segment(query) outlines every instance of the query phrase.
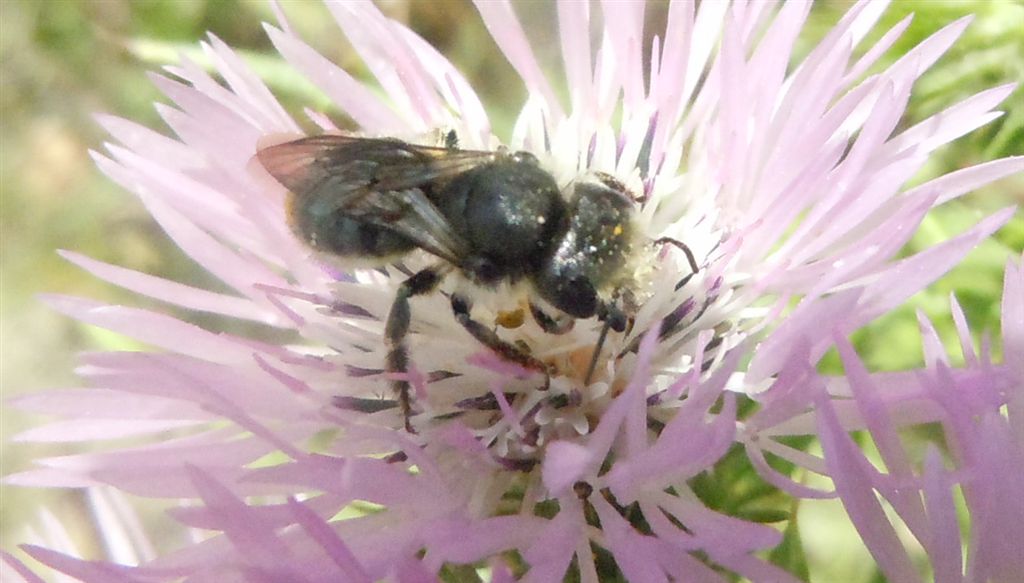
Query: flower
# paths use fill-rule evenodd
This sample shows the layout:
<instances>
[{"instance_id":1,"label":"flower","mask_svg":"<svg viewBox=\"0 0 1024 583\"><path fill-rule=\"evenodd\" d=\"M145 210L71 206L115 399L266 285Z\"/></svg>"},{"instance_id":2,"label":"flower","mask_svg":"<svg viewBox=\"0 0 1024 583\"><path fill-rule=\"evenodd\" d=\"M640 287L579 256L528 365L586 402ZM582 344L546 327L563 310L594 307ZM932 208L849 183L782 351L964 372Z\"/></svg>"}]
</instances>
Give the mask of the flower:
<instances>
[{"instance_id":1,"label":"flower","mask_svg":"<svg viewBox=\"0 0 1024 583\"><path fill-rule=\"evenodd\" d=\"M1021 425L1021 405L1024 401L1024 350L1019 333L1024 312L1024 269L1007 263L1003 302L1004 366L975 355L970 336L961 331L961 350L969 366L964 370L952 370L929 321L921 319L930 364L914 377L898 384L899 394L881 389L885 378L871 378L846 342L839 343L861 419L843 424L838 416L838 406L823 399L817 409L825 462L852 520L888 579L896 581L921 581L893 525L902 522L926 552L936 581L1018 581L1024 574L1024 561L1017 549L1024 523L1024 508L1019 495L1024 464L1024 429ZM900 426L931 421L941 423L949 461L935 445L929 445L919 471L915 469L897 431ZM878 471L845 432L856 427L866 427L881 453L887 472ZM961 535L954 498L957 489L963 497L972 523L969 537ZM876 491L890 504L899 520L888 519L875 496ZM954 298L954 314L964 315ZM895 403L916 405L914 411Z\"/></svg>"},{"instance_id":2,"label":"flower","mask_svg":"<svg viewBox=\"0 0 1024 583\"><path fill-rule=\"evenodd\" d=\"M39 461L42 468L7 478L17 484L74 487L108 485L138 497L199 502L169 512L183 526L221 533L132 567L80 561L36 547L27 548L35 560L82 579L419 580L453 569L490 565L498 577L556 581L571 571L584 580L722 580L720 569L757 581L796 579L762 555L783 540L778 530L706 505L693 485L740 445L765 481L797 497L841 497L885 571L910 577L906 562L873 541L887 540L847 431L862 427L836 410L852 405L871 409L862 424L875 435L891 436L890 403L876 398L843 337L908 299L959 261L967 251L1009 219L1014 209L1002 209L948 241L906 258L895 258L929 209L1024 168L1024 158L1009 158L969 167L907 190L904 186L936 148L993 119L1012 86L985 90L906 130L898 127L915 81L967 27L967 18L949 24L880 73L865 75L908 25L905 19L855 59L853 55L886 7L884 2L859 2L797 66L789 64L810 5L805 3L674 3L645 60L643 3L605 3L599 20L582 2L557 7L569 100L558 100L508 2L478 2L484 22L530 94L507 142L492 134L485 108L460 73L426 42L367 3L329 3L333 16L373 74L382 94L355 80L295 36L283 15L267 32L284 59L322 90L363 134L436 145L436 131L454 130L462 148L529 150L561 186L600 171L622 183L636 198L638 230L652 242L668 237L685 245L647 244L633 269L637 308L627 332L604 335L600 322L580 321L565 335L544 334L533 321L517 322L518 300L505 289L477 300L472 316L512 344L521 343L553 370L547 390L538 375L497 357L463 330L439 293L413 299L408 381L416 398L409 429L389 388L384 326L399 284L430 259L416 254L387 269L340 271L317 257L290 232L284 192L253 159L267 137L303 131L235 52L213 36L203 47L225 86L188 59L154 81L176 106L158 108L176 138L107 115L99 119L116 141L94 159L106 174L135 194L181 249L228 287L227 293L196 289L65 252L67 260L113 283L183 308L255 322L283 342L223 334L157 312L66 297L49 297L52 307L77 319L137 338L160 351L86 354L79 372L88 387L22 398L20 407L73 418L31 432L22 438L73 441L137 437L138 445ZM766 452L832 477L835 493L800 485L768 464ZM824 378L814 367L833 344L839 346L850 369L846 378ZM821 460L784 443L779 436L818 433L826 454ZM307 112L319 132L339 129L326 114ZM942 479L933 462L925 479L930 493ZM908 374L892 380L894 387L917 386Z\"/></svg>"}]
</instances>

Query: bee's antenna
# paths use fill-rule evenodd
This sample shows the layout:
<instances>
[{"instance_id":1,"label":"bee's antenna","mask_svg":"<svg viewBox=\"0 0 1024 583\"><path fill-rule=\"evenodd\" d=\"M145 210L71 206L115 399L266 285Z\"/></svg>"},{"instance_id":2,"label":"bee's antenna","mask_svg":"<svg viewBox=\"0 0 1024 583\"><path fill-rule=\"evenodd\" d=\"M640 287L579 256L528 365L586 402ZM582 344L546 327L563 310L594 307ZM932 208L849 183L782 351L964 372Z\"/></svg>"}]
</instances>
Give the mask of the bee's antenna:
<instances>
[{"instance_id":1,"label":"bee's antenna","mask_svg":"<svg viewBox=\"0 0 1024 583\"><path fill-rule=\"evenodd\" d=\"M584 380L584 386L589 385L590 381L595 370L605 341L609 330L613 329L617 332L621 332L625 330L626 326L626 318L624 313L613 303L609 304L602 304L599 308L598 317L603 323L601 331L593 352ZM618 297L617 291L614 297Z\"/></svg>"},{"instance_id":2,"label":"bee's antenna","mask_svg":"<svg viewBox=\"0 0 1024 583\"><path fill-rule=\"evenodd\" d=\"M594 349L584 380L584 386L588 386L594 372L604 343L611 325L610 319L606 319L603 323L599 337Z\"/></svg>"},{"instance_id":3,"label":"bee's antenna","mask_svg":"<svg viewBox=\"0 0 1024 583\"><path fill-rule=\"evenodd\" d=\"M691 268L693 273L695 274L699 271L699 267L697 263L694 255L691 249L684 243L671 237L662 237L654 241L654 245L661 245L670 244L683 251Z\"/></svg>"}]
</instances>

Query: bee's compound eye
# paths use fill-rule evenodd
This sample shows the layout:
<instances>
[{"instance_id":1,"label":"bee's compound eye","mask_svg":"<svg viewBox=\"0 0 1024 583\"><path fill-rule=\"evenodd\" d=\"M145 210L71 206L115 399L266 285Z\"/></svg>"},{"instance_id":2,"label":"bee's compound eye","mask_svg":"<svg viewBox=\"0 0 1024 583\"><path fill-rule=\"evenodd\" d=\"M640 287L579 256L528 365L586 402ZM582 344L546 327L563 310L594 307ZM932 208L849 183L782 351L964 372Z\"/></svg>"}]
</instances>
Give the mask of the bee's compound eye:
<instances>
[{"instance_id":1,"label":"bee's compound eye","mask_svg":"<svg viewBox=\"0 0 1024 583\"><path fill-rule=\"evenodd\" d=\"M583 276L568 277L563 273L552 273L548 272L541 275L536 282L538 291L543 298L558 309L576 318L588 318L594 316L598 308L598 301L596 291L591 282Z\"/></svg>"}]
</instances>

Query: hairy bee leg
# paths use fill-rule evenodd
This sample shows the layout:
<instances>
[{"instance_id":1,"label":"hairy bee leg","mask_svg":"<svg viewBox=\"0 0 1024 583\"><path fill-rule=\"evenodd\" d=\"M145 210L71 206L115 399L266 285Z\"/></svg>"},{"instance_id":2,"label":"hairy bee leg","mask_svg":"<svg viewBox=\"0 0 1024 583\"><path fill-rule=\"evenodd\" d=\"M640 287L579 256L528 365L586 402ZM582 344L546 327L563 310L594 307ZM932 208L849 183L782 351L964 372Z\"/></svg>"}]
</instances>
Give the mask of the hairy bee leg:
<instances>
[{"instance_id":1,"label":"hairy bee leg","mask_svg":"<svg viewBox=\"0 0 1024 583\"><path fill-rule=\"evenodd\" d=\"M385 337L389 347L387 358L387 371L391 373L406 373L408 369L408 349L405 340L409 330L411 316L409 302L409 298L434 291L446 273L436 265L419 271L404 281L399 287L389 313L385 329ZM404 418L405 429L410 433L414 433L411 423L411 400L409 383L405 380L392 381L392 386L398 397L400 408Z\"/></svg>"},{"instance_id":2,"label":"hairy bee leg","mask_svg":"<svg viewBox=\"0 0 1024 583\"><path fill-rule=\"evenodd\" d=\"M550 371L547 365L514 345L499 338L496 333L471 317L472 303L464 296L454 293L451 297L452 311L457 321L477 340L505 360L544 374L545 378L543 390L547 390L550 385Z\"/></svg>"},{"instance_id":3,"label":"hairy bee leg","mask_svg":"<svg viewBox=\"0 0 1024 583\"><path fill-rule=\"evenodd\" d=\"M696 273L700 270L692 251L686 244L676 239L669 237L662 237L654 241L654 244L659 245L670 244L683 251L693 272Z\"/></svg>"},{"instance_id":4,"label":"hairy bee leg","mask_svg":"<svg viewBox=\"0 0 1024 583\"><path fill-rule=\"evenodd\" d=\"M569 317L559 318L550 315L532 302L529 305L531 314L533 318L545 333L556 335L566 334L574 328L575 323L575 319Z\"/></svg>"}]
</instances>

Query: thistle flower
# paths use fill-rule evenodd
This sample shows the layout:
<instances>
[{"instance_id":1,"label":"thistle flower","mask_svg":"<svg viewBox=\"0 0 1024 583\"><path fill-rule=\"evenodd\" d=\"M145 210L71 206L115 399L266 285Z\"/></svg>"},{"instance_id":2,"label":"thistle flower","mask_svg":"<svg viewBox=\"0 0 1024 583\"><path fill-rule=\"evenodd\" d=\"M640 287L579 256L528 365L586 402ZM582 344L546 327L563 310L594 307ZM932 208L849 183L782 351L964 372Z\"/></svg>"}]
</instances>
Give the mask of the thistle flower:
<instances>
[{"instance_id":1,"label":"thistle flower","mask_svg":"<svg viewBox=\"0 0 1024 583\"><path fill-rule=\"evenodd\" d=\"M1019 333L1024 311L1024 270L1008 262L1002 309L1005 365L997 365L974 353L971 337L961 328L961 351L968 365L964 371L951 369L932 325L922 317L922 328L929 365L913 377L891 385L891 379L871 378L846 342L839 341L859 419L840 420L839 405L822 399L818 408L818 423L828 472L855 526L890 581L920 581L903 543L899 541L893 524L903 523L927 554L935 581L1018 581L1024 574L1024 558L1018 550L1024 510L1019 494L1024 466L1024 429L1021 425L1021 405L1024 401L1024 350ZM902 426L936 421L942 425L946 455L930 444L918 471L902 444L897 430ZM858 427L866 428L879 449L887 471L878 471L845 432ZM962 494L971 522L970 536L961 536L953 492ZM888 502L898 520L888 518L875 496L876 491ZM953 298L953 311L962 321L963 313Z\"/></svg>"},{"instance_id":2,"label":"thistle flower","mask_svg":"<svg viewBox=\"0 0 1024 583\"><path fill-rule=\"evenodd\" d=\"M859 2L800 63L789 65L809 4L674 2L645 59L643 3L604 3L599 16L584 3L560 2L557 11L569 100L560 102L507 1L477 3L494 40L522 79L529 95L510 136L494 136L484 107L460 72L420 38L367 3L329 3L331 13L377 80L378 93L316 53L292 32L284 16L266 31L283 58L335 101L338 112L306 112L316 131L337 132L336 113L350 117L361 134L430 144L439 131L454 130L463 148L529 150L561 186L594 171L611 175L636 195L638 228L648 240L683 240L699 269L677 248L652 244L630 276L638 282L637 313L627 332L607 335L593 379L586 374L602 325L582 320L564 335L545 334L531 321L516 322L517 299L503 289L477 302L473 316L552 367L551 385L486 350L457 324L440 293L413 300L409 381L416 405L407 432L385 371L384 323L400 282L429 258L415 256L386 269L340 271L299 243L286 224L283 190L253 160L261 139L304 131L242 60L215 36L202 46L225 85L188 59L153 80L175 105L157 107L175 138L108 115L99 119L117 141L93 157L107 175L134 193L182 250L229 287L228 293L197 289L66 252L67 260L117 285L186 309L252 321L290 339L282 343L219 333L152 311L65 297L49 297L52 307L79 320L137 338L159 351L86 354L79 372L88 387L21 398L19 407L71 418L30 432L23 439L74 441L137 437L139 445L38 461L42 468L7 478L18 484L74 487L106 485L145 498L200 501L169 512L183 526L220 533L132 567L80 561L36 547L26 548L36 560L85 580L418 580L480 565L492 566L495 578L558 581L571 572L583 581L722 580L722 569L756 581L796 579L758 554L781 543L778 530L706 507L691 484L739 443L766 482L798 497L843 497L857 526L884 520L850 493L863 485L845 433L863 427L886 438L892 403L863 388L884 381L890 393L922 386L914 375L875 377L860 369L842 337L897 306L942 274L1011 216L1013 208L1000 210L954 238L911 257L895 258L929 209L1024 168L1024 158L1008 158L963 169L913 188L903 187L936 148L996 118L1012 86L989 88L906 130L897 127L916 81L969 24L967 18L946 26L882 72L865 75L910 22L904 19L871 47L859 46L885 9L885 2ZM832 477L837 491L814 490L772 469L766 453ZM847 378L823 378L814 365L837 342L850 368ZM886 555L872 526L863 535L886 572L911 577L904 560ZM780 435L820 434L826 451L822 460L783 443ZM932 456L924 479L927 492L940 496L943 477ZM756 414L739 413L740 399L758 403ZM1009 401L1003 390L989 406ZM958 387L965 377L943 376Z\"/></svg>"}]
</instances>

